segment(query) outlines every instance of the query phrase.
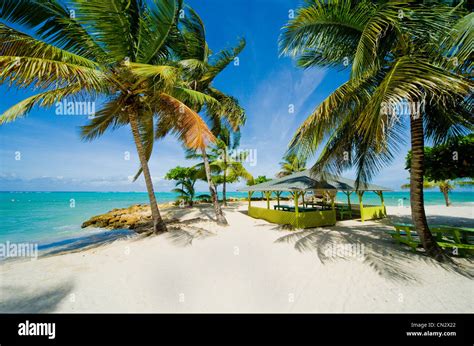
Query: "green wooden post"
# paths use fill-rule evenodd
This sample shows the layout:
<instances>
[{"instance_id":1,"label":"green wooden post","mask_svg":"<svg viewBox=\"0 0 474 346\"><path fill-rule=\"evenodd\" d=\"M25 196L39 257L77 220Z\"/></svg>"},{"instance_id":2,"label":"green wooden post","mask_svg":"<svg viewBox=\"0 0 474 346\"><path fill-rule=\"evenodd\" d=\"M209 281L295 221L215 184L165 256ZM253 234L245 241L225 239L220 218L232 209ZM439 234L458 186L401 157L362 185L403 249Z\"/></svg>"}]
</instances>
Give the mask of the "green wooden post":
<instances>
[{"instance_id":1,"label":"green wooden post","mask_svg":"<svg viewBox=\"0 0 474 346\"><path fill-rule=\"evenodd\" d=\"M298 228L298 221L299 217L298 204L299 193L297 192L295 192L294 195L295 213L295 227Z\"/></svg>"},{"instance_id":2,"label":"green wooden post","mask_svg":"<svg viewBox=\"0 0 474 346\"><path fill-rule=\"evenodd\" d=\"M361 221L364 222L363 207L363 203L362 199L364 192L364 191L360 192L357 192L357 193L359 197L360 211L361 217Z\"/></svg>"},{"instance_id":3,"label":"green wooden post","mask_svg":"<svg viewBox=\"0 0 474 346\"><path fill-rule=\"evenodd\" d=\"M336 198L335 194L334 196L328 192L328 194L331 200L331 208L334 214L335 221L336 219L337 221L337 216L335 208L335 196Z\"/></svg>"},{"instance_id":4,"label":"green wooden post","mask_svg":"<svg viewBox=\"0 0 474 346\"><path fill-rule=\"evenodd\" d=\"M352 207L350 199L350 194L351 196L352 191L346 191L344 192L347 196L348 204L348 213L351 219L352 219Z\"/></svg>"},{"instance_id":5,"label":"green wooden post","mask_svg":"<svg viewBox=\"0 0 474 346\"><path fill-rule=\"evenodd\" d=\"M272 193L272 191L265 191L265 193L267 204L267 209L270 209L270 200L269 200Z\"/></svg>"},{"instance_id":6,"label":"green wooden post","mask_svg":"<svg viewBox=\"0 0 474 346\"><path fill-rule=\"evenodd\" d=\"M250 191L248 193L248 208L252 207L251 206L251 198L253 193L254 192Z\"/></svg>"},{"instance_id":7,"label":"green wooden post","mask_svg":"<svg viewBox=\"0 0 474 346\"><path fill-rule=\"evenodd\" d=\"M303 208L305 206L305 202L304 197L306 192L304 190L301 194L302 198Z\"/></svg>"},{"instance_id":8,"label":"green wooden post","mask_svg":"<svg viewBox=\"0 0 474 346\"><path fill-rule=\"evenodd\" d=\"M276 193L277 199L277 205L280 206L280 196L282 192L281 191L277 191Z\"/></svg>"},{"instance_id":9,"label":"green wooden post","mask_svg":"<svg viewBox=\"0 0 474 346\"><path fill-rule=\"evenodd\" d=\"M382 205L384 212L384 214L386 214L386 210L384 200L383 193L384 192L380 191L380 196Z\"/></svg>"},{"instance_id":10,"label":"green wooden post","mask_svg":"<svg viewBox=\"0 0 474 346\"><path fill-rule=\"evenodd\" d=\"M380 189L380 191L376 191L377 195L379 195L379 196L381 200L381 205L383 209L384 216L386 216L386 208L384 202L383 193Z\"/></svg>"},{"instance_id":11,"label":"green wooden post","mask_svg":"<svg viewBox=\"0 0 474 346\"><path fill-rule=\"evenodd\" d=\"M344 191L344 192L347 196L348 206L350 211L352 210L351 205L350 196L352 192L353 191Z\"/></svg>"}]
</instances>

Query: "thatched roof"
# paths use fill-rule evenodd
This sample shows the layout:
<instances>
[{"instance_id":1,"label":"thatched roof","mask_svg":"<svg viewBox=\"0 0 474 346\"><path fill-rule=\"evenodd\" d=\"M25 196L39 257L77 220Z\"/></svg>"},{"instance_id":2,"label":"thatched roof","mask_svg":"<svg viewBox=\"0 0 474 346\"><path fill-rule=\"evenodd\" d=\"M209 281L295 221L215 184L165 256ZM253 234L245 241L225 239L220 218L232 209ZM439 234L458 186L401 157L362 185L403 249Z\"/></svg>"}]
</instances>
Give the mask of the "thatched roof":
<instances>
[{"instance_id":1,"label":"thatched roof","mask_svg":"<svg viewBox=\"0 0 474 346\"><path fill-rule=\"evenodd\" d=\"M322 174L312 174L309 169L304 171L296 173L280 178L263 183L238 189L238 191L303 191L326 190L351 191L390 191L389 188L373 184L360 184L356 190L355 180L340 177L327 173L322 178Z\"/></svg>"}]
</instances>

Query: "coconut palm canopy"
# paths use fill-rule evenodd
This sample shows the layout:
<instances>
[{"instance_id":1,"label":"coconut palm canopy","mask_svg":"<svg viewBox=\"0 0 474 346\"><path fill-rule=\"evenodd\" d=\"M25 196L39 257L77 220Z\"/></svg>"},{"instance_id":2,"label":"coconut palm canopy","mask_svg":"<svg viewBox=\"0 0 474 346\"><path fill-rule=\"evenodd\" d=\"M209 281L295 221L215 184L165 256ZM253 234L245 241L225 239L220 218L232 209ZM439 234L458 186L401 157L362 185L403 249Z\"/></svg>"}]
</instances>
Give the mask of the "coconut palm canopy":
<instances>
[{"instance_id":1,"label":"coconut palm canopy","mask_svg":"<svg viewBox=\"0 0 474 346\"><path fill-rule=\"evenodd\" d=\"M407 2L316 0L299 9L297 16L284 27L280 40L282 53L295 57L299 66L304 68L319 67L338 67L351 70L350 79L319 104L297 130L290 144L290 152L306 158L315 154L319 148L324 148L313 167L314 171L323 170L338 174L351 167L356 167L358 181L369 181L381 169L391 163L405 138L405 122L399 120L406 115L390 110L391 106L405 102L423 104L422 114L426 138L442 143L449 136L462 134L472 129L472 82L467 72L472 70L472 59L467 58L472 52L472 22L474 14L443 6L429 7ZM347 160L340 160L345 155L349 156Z\"/></svg>"},{"instance_id":2,"label":"coconut palm canopy","mask_svg":"<svg viewBox=\"0 0 474 346\"><path fill-rule=\"evenodd\" d=\"M19 88L40 89L37 93L16 104L0 115L0 124L11 122L29 113L35 106L48 107L66 99L73 101L95 100L99 97L106 98L104 103L89 123L82 127L82 137L88 141L103 135L106 131L126 125L130 125L140 161L139 174L143 172L150 201L155 229L165 230L157 205L148 164L155 139L162 137L162 131L176 135L187 148L204 150L216 138L198 113L204 106L215 119L227 114L231 123L242 117L243 112L233 99L211 86L211 82L244 47L244 40L231 52L224 50L210 63L206 64L206 70L198 81L193 77L201 67L189 65L189 58L204 50L206 59L209 53L206 42L198 39L203 35L193 34L195 27L189 20L200 23L200 19L194 11L178 0L136 1L68 1L3 0L0 4L0 84L8 83ZM182 13L187 13L188 17L180 21Z\"/></svg>"},{"instance_id":3,"label":"coconut palm canopy","mask_svg":"<svg viewBox=\"0 0 474 346\"><path fill-rule=\"evenodd\" d=\"M424 158L423 148L425 139L430 139L439 144L450 137L474 130L472 115L472 91L474 87L472 79L472 51L473 43L472 26L473 14L458 6L454 8L438 4L434 6L416 1L379 1L315 0L307 2L288 23L284 28L280 41L282 53L293 56L302 68L314 67L343 66L351 69L349 80L338 88L317 107L299 127L290 144L290 153L308 158L324 147L312 171L327 171L338 175L348 168L356 168L357 182L367 183L383 168L391 163L405 139L405 122L400 120L403 116L409 119L412 155L410 177L410 199L413 221L427 254L439 260L448 260L430 233L424 209L423 190ZM411 106L409 111L396 111L394 105L398 106L406 102Z\"/></svg>"},{"instance_id":4,"label":"coconut palm canopy","mask_svg":"<svg viewBox=\"0 0 474 346\"><path fill-rule=\"evenodd\" d=\"M346 178L336 176L328 173L324 174L314 174L309 169L304 171L295 173L282 178L276 179L259 184L242 188L238 191L302 191L325 190L350 191L390 191L389 188L373 184L360 184L356 188L356 181Z\"/></svg>"}]
</instances>

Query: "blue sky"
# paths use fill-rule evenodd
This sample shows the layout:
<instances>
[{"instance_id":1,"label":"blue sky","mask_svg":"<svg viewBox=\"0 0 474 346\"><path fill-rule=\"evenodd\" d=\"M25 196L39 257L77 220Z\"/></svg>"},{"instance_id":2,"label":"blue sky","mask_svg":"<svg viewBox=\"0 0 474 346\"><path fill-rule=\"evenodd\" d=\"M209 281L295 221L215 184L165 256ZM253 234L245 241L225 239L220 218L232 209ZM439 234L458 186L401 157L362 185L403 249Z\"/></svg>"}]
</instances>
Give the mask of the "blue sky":
<instances>
[{"instance_id":1,"label":"blue sky","mask_svg":"<svg viewBox=\"0 0 474 346\"><path fill-rule=\"evenodd\" d=\"M199 13L205 24L210 48L215 51L235 45L239 37L244 37L248 44L240 56L238 66L230 65L215 81L217 87L237 98L246 111L248 120L242 131L241 148L256 150L257 156L256 166L246 166L254 176L265 175L272 177L277 173L280 161L295 130L315 107L348 78L347 71L319 69L302 70L296 67L294 61L286 57L279 57L277 40L282 26L288 21L289 11L297 8L300 1L280 0L226 0L187 0L189 4ZM78 126L87 123L87 116L56 115L54 107L48 109L34 108L27 117L0 127L0 190L69 191L146 191L142 179L133 183L128 178L136 173L138 160L129 128L124 128L111 132L92 142L80 141ZM172 136L156 143L150 166L157 191L169 191L174 183L163 179L166 172L176 165L192 166L193 162L185 160L182 147ZM404 170L404 158L408 149L404 143L393 164L379 173L374 179L375 183L397 189L408 178L408 172ZM35 92L0 86L0 113ZM198 190L206 191L206 184L199 183ZM229 188L233 190L245 183L236 183ZM294 105L294 113L289 112L290 105ZM352 178L352 171L344 175Z\"/></svg>"}]
</instances>

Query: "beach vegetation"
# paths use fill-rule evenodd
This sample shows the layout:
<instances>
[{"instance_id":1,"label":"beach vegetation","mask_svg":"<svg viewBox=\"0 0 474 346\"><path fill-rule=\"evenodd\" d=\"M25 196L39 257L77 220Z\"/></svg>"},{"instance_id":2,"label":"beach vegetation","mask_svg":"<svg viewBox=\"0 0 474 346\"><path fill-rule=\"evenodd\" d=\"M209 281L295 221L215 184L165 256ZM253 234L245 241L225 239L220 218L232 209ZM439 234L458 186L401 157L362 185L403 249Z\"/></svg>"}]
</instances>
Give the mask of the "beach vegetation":
<instances>
[{"instance_id":1,"label":"beach vegetation","mask_svg":"<svg viewBox=\"0 0 474 346\"><path fill-rule=\"evenodd\" d=\"M239 151L238 148L240 141L240 131L234 131L226 127L221 127L217 136L216 142L210 146L207 151L207 156L209 160L211 171L211 178L217 189L222 184L222 202L225 207L227 204L227 184L237 182L243 179L248 182L253 180L253 176L248 171L243 164L246 160L248 153L244 151ZM187 158L192 159L197 159L202 160L202 154L194 151L187 151ZM204 169L204 163L200 163L195 166ZM233 155L234 152L239 155Z\"/></svg>"},{"instance_id":2,"label":"beach vegetation","mask_svg":"<svg viewBox=\"0 0 474 346\"><path fill-rule=\"evenodd\" d=\"M211 51L207 42L204 23L197 13L191 8L186 5L184 18L180 21L180 29L182 34L178 43L175 47L175 52L180 61L180 66L184 69L187 85L198 94L204 96L218 102L191 102L192 108L206 115L208 120L212 123L213 132L218 134L223 122L228 123L235 132L246 121L246 114L235 98L216 88L213 82L220 73L234 62L245 46L245 40L241 38L234 47L216 52ZM217 190L215 182L212 178L210 161L205 146L198 148L190 148L200 153L203 163L204 169L218 224L224 225L228 224L218 200ZM171 130L167 121L162 121L158 126L158 137L164 136ZM203 97L203 101L207 100Z\"/></svg>"},{"instance_id":3,"label":"beach vegetation","mask_svg":"<svg viewBox=\"0 0 474 346\"><path fill-rule=\"evenodd\" d=\"M176 187L172 191L179 194L178 200L186 202L188 206L192 207L194 203L195 193L195 183L200 177L202 173L201 171L194 167L184 167L178 166L173 168L166 173L165 179L175 181Z\"/></svg>"},{"instance_id":4,"label":"beach vegetation","mask_svg":"<svg viewBox=\"0 0 474 346\"><path fill-rule=\"evenodd\" d=\"M280 39L281 54L295 58L301 68L317 67L346 69L350 73L348 81L341 85L318 106L299 127L289 145L289 153L308 158L322 148L316 163L311 169L315 172L327 172L339 175L346 169L355 168L358 184L368 182L384 167L389 166L409 132L412 154L410 177L410 196L412 219L427 254L441 261L449 260L437 243L429 230L424 208L423 192L424 170L424 143L426 138L438 144L450 137L464 134L473 128L472 113L472 92L473 84L470 74L473 66L471 57L473 41L472 28L473 13L468 13L463 6L451 7L438 3L427 5L414 2L323 0L315 0L306 3L283 29ZM403 103L409 107L400 107Z\"/></svg>"},{"instance_id":5,"label":"beach vegetation","mask_svg":"<svg viewBox=\"0 0 474 346\"><path fill-rule=\"evenodd\" d=\"M284 157L282 162L280 162L281 170L275 175L279 178L290 175L294 173L300 172L306 170L306 159L300 157L293 153L289 153L284 156Z\"/></svg>"},{"instance_id":6,"label":"beach vegetation","mask_svg":"<svg viewBox=\"0 0 474 346\"><path fill-rule=\"evenodd\" d=\"M106 132L126 125L130 126L140 165L139 170L134 179L143 174L151 208L154 231L158 233L167 231L156 201L151 173L147 165L152 153L154 140L169 132L175 134L187 148L203 151L216 138L198 112L205 106L208 114L219 116L232 107L228 97L211 86L212 80L243 47L242 41L233 51L223 51L211 62L206 61L210 53L206 44L193 32L198 15L180 16L184 9L182 1L173 0L141 1L113 1L114 6L100 0L62 2L58 0L45 1L23 0L5 0L0 3L0 82L19 88L40 90L36 94L25 99L5 111L0 117L0 124L11 122L27 114L36 106L49 107L64 101L81 102L99 99L101 103L89 123L81 128L81 135L84 140L93 140ZM193 54L204 54L205 64L197 66L192 58ZM199 80L189 78L194 72L204 71ZM191 8L185 7L190 14L194 13Z\"/></svg>"},{"instance_id":7,"label":"beach vegetation","mask_svg":"<svg viewBox=\"0 0 474 346\"><path fill-rule=\"evenodd\" d=\"M447 142L431 147L424 147L424 165L425 169L424 176L424 188L429 189L437 187L442 192L445 199L446 206L450 206L449 192L457 186L465 187L474 185L474 134L450 138ZM410 171L412 154L410 150L406 157L406 169ZM409 188L411 184L404 184L401 188Z\"/></svg>"}]
</instances>

